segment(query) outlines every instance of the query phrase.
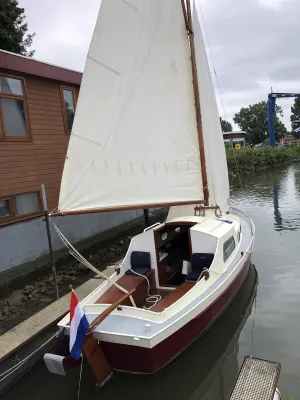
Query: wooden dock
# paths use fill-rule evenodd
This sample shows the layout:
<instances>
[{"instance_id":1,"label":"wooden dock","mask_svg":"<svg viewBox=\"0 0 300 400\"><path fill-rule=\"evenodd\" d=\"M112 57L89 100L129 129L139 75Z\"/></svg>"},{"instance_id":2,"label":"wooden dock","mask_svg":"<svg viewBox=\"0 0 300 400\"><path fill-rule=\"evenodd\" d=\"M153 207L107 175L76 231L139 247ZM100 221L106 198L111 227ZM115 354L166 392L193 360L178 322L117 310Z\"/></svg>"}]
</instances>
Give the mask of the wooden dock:
<instances>
[{"instance_id":1,"label":"wooden dock","mask_svg":"<svg viewBox=\"0 0 300 400\"><path fill-rule=\"evenodd\" d=\"M35 314L7 332L0 336L0 358L1 362L39 335L40 333L44 331L59 320L69 311L70 299L70 294L67 294ZM76 288L76 295L81 299L85 297L101 284L103 280L93 278ZM104 272L108 274L112 272L111 267Z\"/></svg>"},{"instance_id":2,"label":"wooden dock","mask_svg":"<svg viewBox=\"0 0 300 400\"><path fill-rule=\"evenodd\" d=\"M0 373L3 373L25 358L30 354L35 352L34 356L30 357L23 365L4 379L0 379L0 395L6 391L17 379L26 373L42 358L44 353L51 350L56 343L55 334L59 330L56 324L65 315L69 312L70 302L70 294L67 294L35 314L12 329L0 336ZM89 280L75 289L76 293L80 300L84 298L100 285L104 280L98 276ZM115 271L113 266L103 271L108 277ZM41 346L43 346L39 351L35 351ZM53 340L49 340L52 336ZM47 342L45 346L42 345Z\"/></svg>"}]
</instances>

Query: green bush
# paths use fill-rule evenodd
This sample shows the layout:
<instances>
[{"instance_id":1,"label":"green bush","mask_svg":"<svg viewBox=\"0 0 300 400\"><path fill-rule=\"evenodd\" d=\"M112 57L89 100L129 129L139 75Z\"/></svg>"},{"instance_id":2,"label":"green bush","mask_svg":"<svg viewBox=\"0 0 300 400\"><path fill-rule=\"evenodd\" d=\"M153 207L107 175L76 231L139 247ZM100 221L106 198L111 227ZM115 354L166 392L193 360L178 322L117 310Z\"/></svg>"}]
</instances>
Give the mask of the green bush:
<instances>
[{"instance_id":1,"label":"green bush","mask_svg":"<svg viewBox=\"0 0 300 400\"><path fill-rule=\"evenodd\" d=\"M267 147L243 149L238 150L234 149L226 149L227 160L229 175L233 177L240 173L241 175L249 173L259 169L275 166L279 166L287 162L300 161L300 146L289 146L287 147Z\"/></svg>"}]
</instances>

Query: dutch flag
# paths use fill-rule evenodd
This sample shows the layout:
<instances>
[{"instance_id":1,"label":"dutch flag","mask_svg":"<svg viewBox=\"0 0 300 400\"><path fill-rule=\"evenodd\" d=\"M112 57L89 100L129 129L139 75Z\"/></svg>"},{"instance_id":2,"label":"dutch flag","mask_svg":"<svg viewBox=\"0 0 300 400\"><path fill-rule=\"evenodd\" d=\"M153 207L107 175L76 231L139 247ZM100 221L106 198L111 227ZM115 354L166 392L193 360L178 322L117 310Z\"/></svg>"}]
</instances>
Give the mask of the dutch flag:
<instances>
[{"instance_id":1,"label":"dutch flag","mask_svg":"<svg viewBox=\"0 0 300 400\"><path fill-rule=\"evenodd\" d=\"M89 328L89 324L85 314L73 289L71 293L70 310L70 345L69 343L70 354L72 358L77 360L81 358L81 351L85 336Z\"/></svg>"}]
</instances>

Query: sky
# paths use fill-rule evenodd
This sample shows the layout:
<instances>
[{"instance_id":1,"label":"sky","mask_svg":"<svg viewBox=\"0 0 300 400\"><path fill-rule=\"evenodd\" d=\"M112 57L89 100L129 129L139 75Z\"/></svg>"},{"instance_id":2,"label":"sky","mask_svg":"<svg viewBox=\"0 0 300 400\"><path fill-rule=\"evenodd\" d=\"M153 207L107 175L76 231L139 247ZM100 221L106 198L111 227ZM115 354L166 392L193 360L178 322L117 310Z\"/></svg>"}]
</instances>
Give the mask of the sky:
<instances>
[{"instance_id":1,"label":"sky","mask_svg":"<svg viewBox=\"0 0 300 400\"><path fill-rule=\"evenodd\" d=\"M219 107L220 116L225 117L231 122L234 115L241 107L261 101L267 100L267 96L272 86L274 92L300 92L300 49L299 42L300 0L196 0L201 2L207 34L204 38L207 44L209 43L225 109L224 113L214 73L213 75ZM30 33L37 32L32 48L36 50L34 57L41 60L76 70L83 71L86 57L97 16L101 0L19 0L20 7L24 7ZM283 121L290 130L290 109L293 99L283 99L278 101L284 112Z\"/></svg>"}]
</instances>

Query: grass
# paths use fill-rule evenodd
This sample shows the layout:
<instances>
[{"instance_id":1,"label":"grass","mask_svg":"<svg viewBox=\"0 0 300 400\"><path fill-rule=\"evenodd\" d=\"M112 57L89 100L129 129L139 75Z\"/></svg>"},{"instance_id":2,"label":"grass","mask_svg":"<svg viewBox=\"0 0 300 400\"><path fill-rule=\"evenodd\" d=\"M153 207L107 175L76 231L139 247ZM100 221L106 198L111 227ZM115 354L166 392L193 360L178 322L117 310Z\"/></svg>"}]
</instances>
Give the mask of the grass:
<instances>
[{"instance_id":1,"label":"grass","mask_svg":"<svg viewBox=\"0 0 300 400\"><path fill-rule=\"evenodd\" d=\"M273 148L269 147L253 148L237 150L233 149L226 149L228 169L230 177L236 177L238 170L241 175L253 172L260 169L276 166L280 166L286 163L300 161L300 147L296 146L290 146L288 147L277 147Z\"/></svg>"}]
</instances>

